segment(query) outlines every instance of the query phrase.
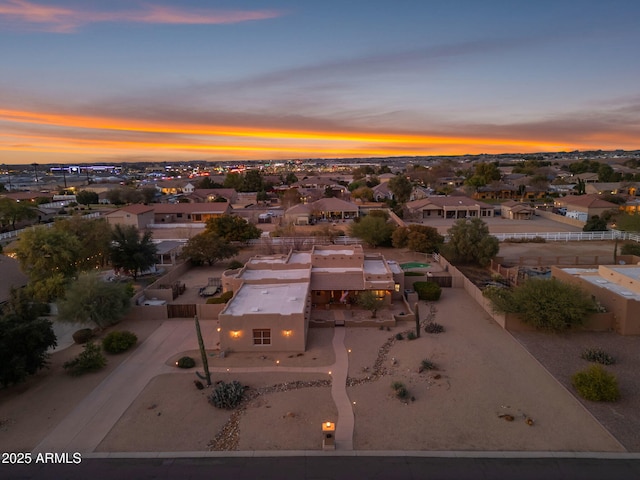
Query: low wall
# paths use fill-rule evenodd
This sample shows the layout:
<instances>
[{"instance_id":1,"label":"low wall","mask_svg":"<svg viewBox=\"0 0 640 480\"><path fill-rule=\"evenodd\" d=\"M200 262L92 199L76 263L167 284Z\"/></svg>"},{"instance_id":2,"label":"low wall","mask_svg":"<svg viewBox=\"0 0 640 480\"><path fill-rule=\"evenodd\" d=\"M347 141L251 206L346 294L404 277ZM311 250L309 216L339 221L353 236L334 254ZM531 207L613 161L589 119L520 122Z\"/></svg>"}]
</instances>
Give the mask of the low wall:
<instances>
[{"instance_id":1,"label":"low wall","mask_svg":"<svg viewBox=\"0 0 640 480\"><path fill-rule=\"evenodd\" d=\"M521 320L518 315L497 313L493 311L491 300L483 296L482 291L473 282L468 279L458 270L450 264L447 260L440 256L439 263L442 265L448 265L448 270L452 275L454 279L462 278L460 280L461 286L480 306L491 318L503 328L510 331L534 331L535 328L525 324ZM614 311L605 313L596 313L592 314L583 326L572 329L574 331L608 331L616 328L616 324ZM454 287L458 284L454 281Z\"/></svg>"},{"instance_id":2,"label":"low wall","mask_svg":"<svg viewBox=\"0 0 640 480\"><path fill-rule=\"evenodd\" d=\"M199 319L204 320L217 320L220 313L226 306L226 304L196 304L196 311Z\"/></svg>"},{"instance_id":3,"label":"low wall","mask_svg":"<svg viewBox=\"0 0 640 480\"><path fill-rule=\"evenodd\" d=\"M127 314L123 319L129 319L133 320L140 319L150 319L165 320L168 318L166 305L153 305L151 306L133 306Z\"/></svg>"},{"instance_id":4,"label":"low wall","mask_svg":"<svg viewBox=\"0 0 640 480\"><path fill-rule=\"evenodd\" d=\"M179 280L185 273L191 269L191 264L188 262L184 262L177 265L166 273L166 274L159 278L144 290L150 290L157 289L159 285L170 285Z\"/></svg>"},{"instance_id":5,"label":"low wall","mask_svg":"<svg viewBox=\"0 0 640 480\"><path fill-rule=\"evenodd\" d=\"M536 215L541 217L547 219L560 223L580 228L584 227L586 222L571 218L565 216L542 210L536 210Z\"/></svg>"}]
</instances>

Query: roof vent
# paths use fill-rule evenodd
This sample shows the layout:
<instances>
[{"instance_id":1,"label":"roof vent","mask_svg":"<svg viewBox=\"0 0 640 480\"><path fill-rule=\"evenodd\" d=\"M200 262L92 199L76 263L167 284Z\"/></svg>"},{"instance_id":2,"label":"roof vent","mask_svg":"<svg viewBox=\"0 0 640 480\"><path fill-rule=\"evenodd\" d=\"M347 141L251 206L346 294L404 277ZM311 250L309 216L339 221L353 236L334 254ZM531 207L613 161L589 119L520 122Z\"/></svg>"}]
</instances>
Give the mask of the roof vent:
<instances>
[{"instance_id":1,"label":"roof vent","mask_svg":"<svg viewBox=\"0 0 640 480\"><path fill-rule=\"evenodd\" d=\"M298 300L298 297L297 297L293 296L295 297L290 297L289 300L290 302L294 302Z\"/></svg>"},{"instance_id":2,"label":"roof vent","mask_svg":"<svg viewBox=\"0 0 640 480\"><path fill-rule=\"evenodd\" d=\"M262 290L261 293L264 294L268 294L269 293L268 290Z\"/></svg>"},{"instance_id":3,"label":"roof vent","mask_svg":"<svg viewBox=\"0 0 640 480\"><path fill-rule=\"evenodd\" d=\"M259 312L260 310L260 308L256 307L252 307L251 310L251 312Z\"/></svg>"}]
</instances>

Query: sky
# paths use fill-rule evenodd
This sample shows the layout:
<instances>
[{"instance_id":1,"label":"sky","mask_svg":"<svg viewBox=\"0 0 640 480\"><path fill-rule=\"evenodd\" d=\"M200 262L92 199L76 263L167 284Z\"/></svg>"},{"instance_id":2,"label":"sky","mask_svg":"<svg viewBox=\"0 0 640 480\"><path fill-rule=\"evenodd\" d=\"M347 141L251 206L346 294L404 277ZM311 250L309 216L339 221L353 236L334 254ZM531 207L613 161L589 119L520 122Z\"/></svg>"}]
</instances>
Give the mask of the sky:
<instances>
[{"instance_id":1,"label":"sky","mask_svg":"<svg viewBox=\"0 0 640 480\"><path fill-rule=\"evenodd\" d=\"M585 150L640 149L640 0L320 0L49 0L0 0L0 164L207 160L212 161L513 153Z\"/></svg>"}]
</instances>

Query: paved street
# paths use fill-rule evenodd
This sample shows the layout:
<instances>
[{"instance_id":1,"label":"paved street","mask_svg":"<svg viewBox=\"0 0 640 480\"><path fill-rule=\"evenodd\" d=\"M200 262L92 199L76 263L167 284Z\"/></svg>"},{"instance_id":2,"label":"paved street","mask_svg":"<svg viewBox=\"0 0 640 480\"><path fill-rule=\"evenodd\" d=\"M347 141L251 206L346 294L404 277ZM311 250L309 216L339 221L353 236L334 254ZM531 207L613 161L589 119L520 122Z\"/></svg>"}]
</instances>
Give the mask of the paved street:
<instances>
[{"instance_id":1,"label":"paved street","mask_svg":"<svg viewBox=\"0 0 640 480\"><path fill-rule=\"evenodd\" d=\"M6 480L20 479L47 480L74 479L133 479L140 480L156 478L173 479L209 480L213 478L240 479L315 479L346 479L350 480L371 479L404 479L453 480L479 479L532 480L601 480L605 479L628 480L640 478L640 461L638 455L623 455L605 456L601 458L557 457L561 454L543 454L547 457L536 458L534 453L529 457L500 456L494 452L484 455L480 452L474 452L466 458L464 452L433 454L438 456L414 456L409 452L386 456L366 456L366 452L355 456L340 456L326 452L317 452L317 455L292 457L272 453L270 457L260 457L255 454L251 457L235 456L231 457L209 456L197 458L86 458L78 465L58 465L0 466L0 477Z\"/></svg>"}]
</instances>

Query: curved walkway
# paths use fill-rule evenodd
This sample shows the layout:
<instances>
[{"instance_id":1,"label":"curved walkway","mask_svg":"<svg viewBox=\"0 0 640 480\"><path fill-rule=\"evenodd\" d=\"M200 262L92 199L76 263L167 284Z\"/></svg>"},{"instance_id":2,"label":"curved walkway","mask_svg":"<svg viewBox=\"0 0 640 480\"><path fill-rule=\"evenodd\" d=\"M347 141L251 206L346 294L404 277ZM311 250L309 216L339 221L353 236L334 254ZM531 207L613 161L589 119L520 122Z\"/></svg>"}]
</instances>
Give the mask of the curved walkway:
<instances>
[{"instance_id":1,"label":"curved walkway","mask_svg":"<svg viewBox=\"0 0 640 480\"><path fill-rule=\"evenodd\" d=\"M33 453L58 452L74 452L89 453L94 451L125 412L154 377L166 373L177 373L175 368L164 363L178 352L198 349L197 340L193 323L185 320L166 321L97 387L34 448ZM338 411L336 426L336 448L340 450L353 450L354 417L352 407L346 392L346 380L348 373L348 356L344 346L345 328L335 328L333 342L335 363L330 366L314 367L254 367L210 368L211 373L230 371L240 373L279 372L310 373L326 373L330 370L332 377L332 396ZM216 335L214 321L200 321L205 339ZM191 375L194 371L180 371Z\"/></svg>"}]
</instances>

